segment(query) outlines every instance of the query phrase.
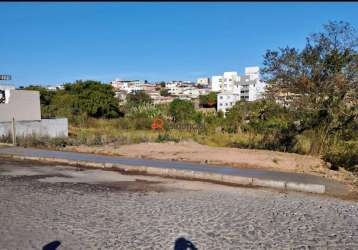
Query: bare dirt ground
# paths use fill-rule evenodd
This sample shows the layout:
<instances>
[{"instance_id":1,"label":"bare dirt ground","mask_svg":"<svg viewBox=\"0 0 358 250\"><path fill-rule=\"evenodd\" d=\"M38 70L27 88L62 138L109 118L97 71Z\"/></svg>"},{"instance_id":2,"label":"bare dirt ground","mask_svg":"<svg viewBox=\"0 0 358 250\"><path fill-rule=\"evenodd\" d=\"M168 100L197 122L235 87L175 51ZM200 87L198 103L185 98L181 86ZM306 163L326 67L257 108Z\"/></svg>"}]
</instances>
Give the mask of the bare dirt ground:
<instances>
[{"instance_id":1,"label":"bare dirt ground","mask_svg":"<svg viewBox=\"0 0 358 250\"><path fill-rule=\"evenodd\" d=\"M175 240L183 236L200 249L358 249L358 202L292 192L284 193L270 190L230 187L206 183L167 179L147 176L128 176L110 171L90 170L67 166L43 164L26 161L1 160L0 165L0 250L40 249L49 242L58 241L60 245L57 250L68 249L174 249Z\"/></svg>"},{"instance_id":2,"label":"bare dirt ground","mask_svg":"<svg viewBox=\"0 0 358 250\"><path fill-rule=\"evenodd\" d=\"M146 143L127 145L116 147L112 145L98 146L68 146L63 150L87 153L93 153L122 156L132 158L154 159L205 163L209 164L226 165L244 168L246 167L270 170L289 172L303 173L315 175L339 181L344 183L350 185L352 189L356 186L357 178L353 175L343 169L336 171L330 170L327 166L325 162L318 157L273 151L265 150L256 150L232 148L214 147L199 144L191 141L176 143Z\"/></svg>"}]
</instances>

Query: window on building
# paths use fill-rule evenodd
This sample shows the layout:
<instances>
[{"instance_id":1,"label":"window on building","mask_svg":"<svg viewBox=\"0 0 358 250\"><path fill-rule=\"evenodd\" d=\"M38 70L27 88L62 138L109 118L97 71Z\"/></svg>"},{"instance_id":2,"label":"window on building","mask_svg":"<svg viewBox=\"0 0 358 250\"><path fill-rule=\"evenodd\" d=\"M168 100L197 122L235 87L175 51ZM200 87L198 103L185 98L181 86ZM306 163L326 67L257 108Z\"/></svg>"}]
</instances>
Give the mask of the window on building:
<instances>
[{"instance_id":1,"label":"window on building","mask_svg":"<svg viewBox=\"0 0 358 250\"><path fill-rule=\"evenodd\" d=\"M0 104L1 104L5 103L6 99L5 98L5 91L4 90L0 90Z\"/></svg>"}]
</instances>

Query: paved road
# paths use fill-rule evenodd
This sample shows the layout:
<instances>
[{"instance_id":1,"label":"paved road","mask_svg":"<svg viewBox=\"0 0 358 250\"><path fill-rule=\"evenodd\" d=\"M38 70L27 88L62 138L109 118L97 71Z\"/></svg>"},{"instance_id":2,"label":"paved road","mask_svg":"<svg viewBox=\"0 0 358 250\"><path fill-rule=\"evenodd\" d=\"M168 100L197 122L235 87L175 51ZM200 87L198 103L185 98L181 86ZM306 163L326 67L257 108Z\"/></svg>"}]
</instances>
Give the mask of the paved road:
<instances>
[{"instance_id":1,"label":"paved road","mask_svg":"<svg viewBox=\"0 0 358 250\"><path fill-rule=\"evenodd\" d=\"M57 240L61 243L59 249L173 249L175 240L182 235L189 240L199 249L221 250L226 249L358 249L358 203L345 201L332 198L295 193L286 194L266 190L228 187L219 185L163 179L156 177L143 177L123 176L116 172L93 170L82 170L66 166L32 165L24 160L18 162L3 160L0 164L0 250L38 249L50 242ZM145 179L140 186L133 178Z\"/></svg>"},{"instance_id":2,"label":"paved road","mask_svg":"<svg viewBox=\"0 0 358 250\"><path fill-rule=\"evenodd\" d=\"M8 154L24 156L43 157L49 157L72 160L77 160L90 161L102 163L115 163L129 166L148 166L162 168L168 168L183 169L195 171L209 172L213 173L226 174L265 179L289 181L304 183L318 184L326 186L326 192L336 194L345 190L344 186L336 182L316 176L304 174L272 171L246 168L236 168L224 166L219 166L203 164L171 161L157 160L134 159L122 157L105 156L101 155L81 153L44 150L30 148L12 147L7 147L5 148L0 148L0 154Z\"/></svg>"}]
</instances>

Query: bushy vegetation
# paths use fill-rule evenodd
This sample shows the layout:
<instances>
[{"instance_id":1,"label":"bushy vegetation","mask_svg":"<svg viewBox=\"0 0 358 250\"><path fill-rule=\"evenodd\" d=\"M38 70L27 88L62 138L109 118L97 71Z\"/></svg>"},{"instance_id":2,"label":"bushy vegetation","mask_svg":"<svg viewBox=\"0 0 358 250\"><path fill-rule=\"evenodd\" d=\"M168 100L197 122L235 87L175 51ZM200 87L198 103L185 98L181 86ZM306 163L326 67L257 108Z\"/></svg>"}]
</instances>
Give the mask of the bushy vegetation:
<instances>
[{"instance_id":1,"label":"bushy vegetation","mask_svg":"<svg viewBox=\"0 0 358 250\"><path fill-rule=\"evenodd\" d=\"M152 103L152 99L150 97L146 92L142 91L136 91L133 93L129 93L126 98L127 104L127 106L131 107L134 106L136 107L141 105L148 104Z\"/></svg>"},{"instance_id":2,"label":"bushy vegetation","mask_svg":"<svg viewBox=\"0 0 358 250\"><path fill-rule=\"evenodd\" d=\"M310 132L312 142L308 153L323 155L328 160L336 167L343 166L351 170L357 170L357 147L352 146L357 142L358 102L358 55L357 51L358 41L357 31L346 22L329 22L324 28L323 32L314 34L307 38L307 43L304 49L300 51L294 48L281 48L277 51L268 50L264 57L264 67L262 72L268 84L267 99L273 99L283 93L290 93L293 97L290 108L298 115L295 119L299 127L297 132L302 133L306 131ZM291 127L289 132L296 131Z\"/></svg>"},{"instance_id":3,"label":"bushy vegetation","mask_svg":"<svg viewBox=\"0 0 358 250\"><path fill-rule=\"evenodd\" d=\"M63 90L51 91L39 86L30 86L24 89L32 90L36 90L40 91L41 97L42 116L45 118L54 117L67 117L74 122L80 116L86 116L98 118L115 118L121 116L118 107L118 101L116 100L114 92L111 85L105 84L95 81L76 81L75 83L69 84L65 84Z\"/></svg>"},{"instance_id":4,"label":"bushy vegetation","mask_svg":"<svg viewBox=\"0 0 358 250\"><path fill-rule=\"evenodd\" d=\"M217 101L217 93L215 92L210 92L209 94L205 95L200 95L199 98L199 102L200 106L207 108L215 107L216 109Z\"/></svg>"}]
</instances>

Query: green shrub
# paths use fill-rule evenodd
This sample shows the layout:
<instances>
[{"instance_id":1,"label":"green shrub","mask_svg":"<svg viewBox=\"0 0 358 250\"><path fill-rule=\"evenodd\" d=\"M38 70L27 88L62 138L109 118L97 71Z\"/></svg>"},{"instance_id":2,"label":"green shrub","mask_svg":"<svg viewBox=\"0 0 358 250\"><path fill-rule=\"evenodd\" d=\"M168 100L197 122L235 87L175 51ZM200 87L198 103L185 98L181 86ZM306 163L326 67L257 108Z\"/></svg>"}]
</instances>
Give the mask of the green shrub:
<instances>
[{"instance_id":1,"label":"green shrub","mask_svg":"<svg viewBox=\"0 0 358 250\"><path fill-rule=\"evenodd\" d=\"M12 137L11 133L7 133L6 135L2 135L0 138L0 142L5 143L12 143Z\"/></svg>"},{"instance_id":2,"label":"green shrub","mask_svg":"<svg viewBox=\"0 0 358 250\"><path fill-rule=\"evenodd\" d=\"M49 146L49 142L50 138L48 137L40 137L34 134L35 135L23 136L17 136L16 141L17 146L26 147L35 147L46 148Z\"/></svg>"},{"instance_id":3,"label":"green shrub","mask_svg":"<svg viewBox=\"0 0 358 250\"><path fill-rule=\"evenodd\" d=\"M159 142L172 141L177 142L181 141L179 139L172 136L167 133L163 133L165 134L159 134L156 141L157 142L161 143Z\"/></svg>"},{"instance_id":4,"label":"green shrub","mask_svg":"<svg viewBox=\"0 0 358 250\"><path fill-rule=\"evenodd\" d=\"M68 138L58 137L54 138L51 138L49 141L49 145L52 147L64 147L68 145L69 145L69 143Z\"/></svg>"},{"instance_id":5,"label":"green shrub","mask_svg":"<svg viewBox=\"0 0 358 250\"><path fill-rule=\"evenodd\" d=\"M358 141L344 141L346 142L341 142L336 145L331 146L328 151L324 153L323 158L325 160L331 163L332 165L332 169L338 170L338 167L342 167L350 171L357 172L358 172Z\"/></svg>"},{"instance_id":6,"label":"green shrub","mask_svg":"<svg viewBox=\"0 0 358 250\"><path fill-rule=\"evenodd\" d=\"M193 119L196 112L194 106L194 104L190 101L178 99L176 99L172 101L169 106L169 112L171 116L175 122L180 122L189 121Z\"/></svg>"}]
</instances>

